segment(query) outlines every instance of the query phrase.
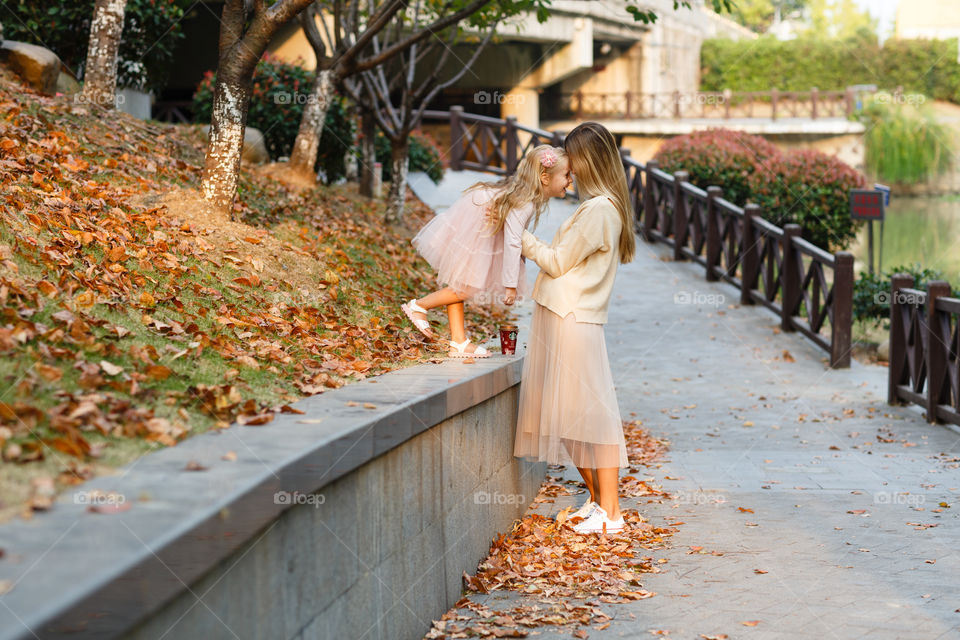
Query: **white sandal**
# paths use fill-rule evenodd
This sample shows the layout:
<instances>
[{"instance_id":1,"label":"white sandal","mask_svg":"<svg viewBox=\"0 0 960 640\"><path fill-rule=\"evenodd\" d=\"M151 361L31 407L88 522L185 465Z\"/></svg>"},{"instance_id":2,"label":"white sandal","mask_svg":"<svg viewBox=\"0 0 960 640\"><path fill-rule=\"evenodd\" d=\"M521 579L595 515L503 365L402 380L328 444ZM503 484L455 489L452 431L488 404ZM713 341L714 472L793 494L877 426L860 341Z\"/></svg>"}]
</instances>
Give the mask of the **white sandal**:
<instances>
[{"instance_id":1,"label":"white sandal","mask_svg":"<svg viewBox=\"0 0 960 640\"><path fill-rule=\"evenodd\" d=\"M401 305L401 309L407 317L422 334L429 338L433 338L434 335L427 319L414 317L413 313L418 312L426 315L427 311L418 305L415 298Z\"/></svg>"},{"instance_id":2,"label":"white sandal","mask_svg":"<svg viewBox=\"0 0 960 640\"><path fill-rule=\"evenodd\" d=\"M475 351L473 352L467 352L466 347L470 344L470 340L468 339L460 343L455 342L451 339L449 342L451 349L455 349L456 353L449 353L447 357L454 358L469 358L473 357L478 358L485 358L491 355L483 346L476 346Z\"/></svg>"}]
</instances>

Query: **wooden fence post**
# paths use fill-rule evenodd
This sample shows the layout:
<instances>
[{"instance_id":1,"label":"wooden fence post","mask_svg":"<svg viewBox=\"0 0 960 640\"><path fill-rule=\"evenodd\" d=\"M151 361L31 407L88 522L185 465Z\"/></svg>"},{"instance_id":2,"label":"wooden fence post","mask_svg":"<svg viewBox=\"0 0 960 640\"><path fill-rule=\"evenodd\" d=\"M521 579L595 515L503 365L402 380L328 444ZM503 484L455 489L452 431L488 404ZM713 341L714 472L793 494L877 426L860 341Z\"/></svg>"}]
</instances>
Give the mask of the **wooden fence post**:
<instances>
[{"instance_id":1,"label":"wooden fence post","mask_svg":"<svg viewBox=\"0 0 960 640\"><path fill-rule=\"evenodd\" d=\"M818 105L818 88L814 87L811 90L811 106L812 114L811 119L816 120L817 119Z\"/></svg>"},{"instance_id":2,"label":"wooden fence post","mask_svg":"<svg viewBox=\"0 0 960 640\"><path fill-rule=\"evenodd\" d=\"M689 177L689 173L685 171L677 171L674 175L674 191L673 224L674 248L674 260L681 261L685 259L682 248L686 241L687 221L686 203L682 187L682 183L688 181Z\"/></svg>"},{"instance_id":3,"label":"wooden fence post","mask_svg":"<svg viewBox=\"0 0 960 640\"><path fill-rule=\"evenodd\" d=\"M755 217L760 218L761 208L755 204L746 204L743 209L744 215L742 220L743 228L742 227L740 253L742 265L741 278L741 304L746 305L754 304L751 291L755 287L759 274L759 254L756 239L756 233L753 221Z\"/></svg>"},{"instance_id":4,"label":"wooden fence post","mask_svg":"<svg viewBox=\"0 0 960 640\"><path fill-rule=\"evenodd\" d=\"M583 112L583 92L579 90L575 92L574 97L575 101L574 116L577 121L582 120Z\"/></svg>"},{"instance_id":5,"label":"wooden fence post","mask_svg":"<svg viewBox=\"0 0 960 640\"><path fill-rule=\"evenodd\" d=\"M634 231L637 232L641 230L643 219L643 215L642 201L639 200L632 189L632 182L629 169L626 160L631 154L630 150L620 146L619 151L627 185L629 198L629 205L633 208ZM640 169L635 169L639 173Z\"/></svg>"},{"instance_id":6,"label":"wooden fence post","mask_svg":"<svg viewBox=\"0 0 960 640\"><path fill-rule=\"evenodd\" d=\"M772 89L771 94L772 121L777 119L777 111L778 93L779 93L777 89Z\"/></svg>"},{"instance_id":7,"label":"wooden fence post","mask_svg":"<svg viewBox=\"0 0 960 640\"><path fill-rule=\"evenodd\" d=\"M515 116L507 116L505 122L505 127L506 147L505 151L506 165L506 175L512 175L515 171L519 161L518 154L517 135L516 122L517 120Z\"/></svg>"},{"instance_id":8,"label":"wooden fence post","mask_svg":"<svg viewBox=\"0 0 960 640\"><path fill-rule=\"evenodd\" d=\"M927 398L926 409L928 422L933 423L940 422L937 415L937 407L941 404L948 404L950 400L950 390L946 383L947 375L948 345L942 342L942 337L939 333L939 324L935 307L937 297L947 297L951 295L950 283L940 280L929 282L927 286L927 351L925 360L926 372Z\"/></svg>"},{"instance_id":9,"label":"wooden fence post","mask_svg":"<svg viewBox=\"0 0 960 640\"><path fill-rule=\"evenodd\" d=\"M450 166L452 171L461 171L463 167L464 150L463 143L465 135L463 129L464 125L462 120L463 110L462 106L456 105L450 107L450 138L451 142L450 157Z\"/></svg>"},{"instance_id":10,"label":"wooden fence post","mask_svg":"<svg viewBox=\"0 0 960 640\"><path fill-rule=\"evenodd\" d=\"M643 201L643 210L644 214L643 235L645 241L650 242L654 242L652 231L658 216L653 188L653 181L652 174L654 170L658 169L658 161L654 160L649 160L646 164L645 169L645 173Z\"/></svg>"},{"instance_id":11,"label":"wooden fence post","mask_svg":"<svg viewBox=\"0 0 960 640\"><path fill-rule=\"evenodd\" d=\"M720 264L721 242L717 211L716 199L722 197L722 189L718 186L709 186L707 190L707 218L706 241L706 281L715 281L719 279L715 269Z\"/></svg>"},{"instance_id":12,"label":"wooden fence post","mask_svg":"<svg viewBox=\"0 0 960 640\"><path fill-rule=\"evenodd\" d=\"M785 332L795 331L792 322L792 317L798 309L801 297L800 286L800 272L797 262L797 252L792 240L801 235L801 227L797 224L786 224L783 230L781 253L782 253L782 270L780 274L781 294L781 330Z\"/></svg>"},{"instance_id":13,"label":"wooden fence post","mask_svg":"<svg viewBox=\"0 0 960 640\"><path fill-rule=\"evenodd\" d=\"M831 321L831 347L830 364L831 368L849 368L850 364L852 343L852 321L854 277L854 257L852 253L845 251L841 251L835 254L834 280L833 287L833 317Z\"/></svg>"},{"instance_id":14,"label":"wooden fence post","mask_svg":"<svg viewBox=\"0 0 960 640\"><path fill-rule=\"evenodd\" d=\"M888 405L905 404L899 397L897 390L898 386L904 382L903 378L906 371L906 342L901 310L902 302L902 295L899 291L904 288L912 288L914 284L914 279L912 275L899 273L892 275L889 305L890 311L889 352L888 375Z\"/></svg>"}]
</instances>

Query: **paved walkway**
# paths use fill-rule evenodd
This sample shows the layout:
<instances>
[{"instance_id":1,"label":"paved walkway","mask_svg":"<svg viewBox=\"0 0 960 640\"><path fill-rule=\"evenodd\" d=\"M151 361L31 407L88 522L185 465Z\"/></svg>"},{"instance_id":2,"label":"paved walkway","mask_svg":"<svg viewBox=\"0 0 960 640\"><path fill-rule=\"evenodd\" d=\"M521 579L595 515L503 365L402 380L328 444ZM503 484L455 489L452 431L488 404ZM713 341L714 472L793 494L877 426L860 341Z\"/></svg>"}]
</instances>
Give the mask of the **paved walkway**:
<instances>
[{"instance_id":1,"label":"paved walkway","mask_svg":"<svg viewBox=\"0 0 960 640\"><path fill-rule=\"evenodd\" d=\"M673 262L667 247L638 241L637 259L619 270L606 329L607 345L623 417L635 414L654 435L669 438L672 450L656 477L674 498L648 504L645 499L623 501L626 507L636 507L655 526L683 521L668 550L654 554L667 560L662 573L648 576L642 587L658 595L630 604L603 606L615 619L605 631L590 630L590 638L651 638L650 630L669 630L669 638L697 638L725 634L730 638L960 638L960 437L951 427L927 425L917 409L886 405L886 368L855 364L848 370L828 370L825 353L797 334L778 333L778 318L763 308L738 306L739 293L727 284L707 283L699 265ZM548 241L572 205L556 201L537 235ZM496 592L479 600L498 609L517 596ZM539 638L570 638L570 630L541 629ZM583 499L579 497L558 498L554 512ZM676 301L682 291L692 303Z\"/></svg>"}]
</instances>

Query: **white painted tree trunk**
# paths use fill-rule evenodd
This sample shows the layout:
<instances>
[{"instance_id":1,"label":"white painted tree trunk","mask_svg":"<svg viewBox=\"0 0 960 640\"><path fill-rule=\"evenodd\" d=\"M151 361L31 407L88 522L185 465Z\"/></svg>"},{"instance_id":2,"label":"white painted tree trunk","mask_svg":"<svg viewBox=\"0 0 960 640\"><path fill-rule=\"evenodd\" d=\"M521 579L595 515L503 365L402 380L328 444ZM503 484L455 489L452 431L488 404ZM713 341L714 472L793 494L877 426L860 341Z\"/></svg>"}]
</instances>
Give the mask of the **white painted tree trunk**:
<instances>
[{"instance_id":1,"label":"white painted tree trunk","mask_svg":"<svg viewBox=\"0 0 960 640\"><path fill-rule=\"evenodd\" d=\"M404 221L406 187L409 163L407 143L399 146L395 142L391 152L391 167L392 175L385 218L388 223L395 224L400 224Z\"/></svg>"},{"instance_id":2,"label":"white painted tree trunk","mask_svg":"<svg viewBox=\"0 0 960 640\"><path fill-rule=\"evenodd\" d=\"M318 153L319 145L329 105L334 93L333 74L331 70L323 70L318 73L309 99L304 109L297 136L292 149L289 165L292 170L303 175L313 175Z\"/></svg>"},{"instance_id":3,"label":"white painted tree trunk","mask_svg":"<svg viewBox=\"0 0 960 640\"><path fill-rule=\"evenodd\" d=\"M348 182L355 182L359 179L358 171L357 146L358 138L356 129L354 129L351 142L345 154L344 164L345 166L345 177Z\"/></svg>"},{"instance_id":4,"label":"white painted tree trunk","mask_svg":"<svg viewBox=\"0 0 960 640\"><path fill-rule=\"evenodd\" d=\"M107 108L114 108L116 104L116 93L117 59L123 28L126 0L96 0L90 32L84 76L84 84L81 96L84 101Z\"/></svg>"},{"instance_id":5,"label":"white painted tree trunk","mask_svg":"<svg viewBox=\"0 0 960 640\"><path fill-rule=\"evenodd\" d=\"M228 73L220 73L217 77L212 112L209 144L207 150L201 185L202 194L205 200L222 213L229 215L237 189L239 177L241 155L243 146L247 104L249 99L249 89L241 81L233 80Z\"/></svg>"}]
</instances>

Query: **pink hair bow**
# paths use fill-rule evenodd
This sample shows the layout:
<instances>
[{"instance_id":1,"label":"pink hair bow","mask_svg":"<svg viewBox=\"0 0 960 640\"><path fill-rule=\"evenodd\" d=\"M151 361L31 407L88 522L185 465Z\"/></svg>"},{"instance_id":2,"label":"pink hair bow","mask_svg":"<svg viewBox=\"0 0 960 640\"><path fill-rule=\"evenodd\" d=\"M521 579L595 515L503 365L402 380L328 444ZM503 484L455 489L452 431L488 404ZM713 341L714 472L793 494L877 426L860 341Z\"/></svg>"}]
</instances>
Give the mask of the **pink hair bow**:
<instances>
[{"instance_id":1,"label":"pink hair bow","mask_svg":"<svg viewBox=\"0 0 960 640\"><path fill-rule=\"evenodd\" d=\"M545 150L540 154L539 158L541 165L547 168L553 167L557 163L557 158L552 150Z\"/></svg>"}]
</instances>

